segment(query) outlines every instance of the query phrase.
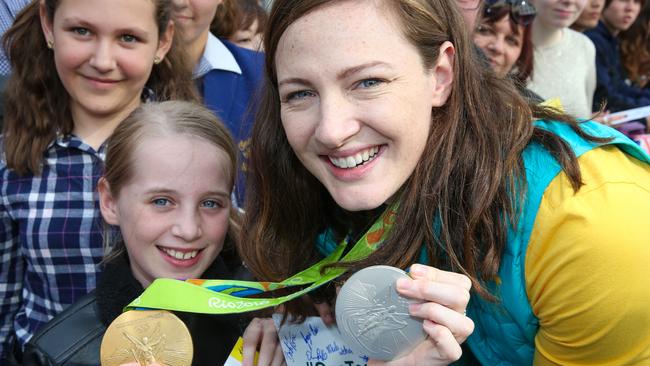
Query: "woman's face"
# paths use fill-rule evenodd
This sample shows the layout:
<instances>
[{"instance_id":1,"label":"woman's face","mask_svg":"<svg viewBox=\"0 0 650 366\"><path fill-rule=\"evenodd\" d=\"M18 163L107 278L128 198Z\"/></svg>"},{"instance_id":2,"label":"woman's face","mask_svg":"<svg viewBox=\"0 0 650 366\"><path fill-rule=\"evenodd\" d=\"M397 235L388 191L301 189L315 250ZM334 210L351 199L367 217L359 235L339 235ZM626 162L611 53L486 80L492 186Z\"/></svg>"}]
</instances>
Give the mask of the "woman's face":
<instances>
[{"instance_id":1,"label":"woman's face","mask_svg":"<svg viewBox=\"0 0 650 366\"><path fill-rule=\"evenodd\" d=\"M182 31L183 40L188 44L192 44L196 42L205 42L210 28L211 23L215 15L217 9L223 0L172 0L174 12L174 20L176 24Z\"/></svg>"},{"instance_id":2,"label":"woman's face","mask_svg":"<svg viewBox=\"0 0 650 366\"><path fill-rule=\"evenodd\" d=\"M42 4L41 9L41 23L46 40L53 42L54 59L59 77L70 96L70 107L74 118L100 118L128 113L139 105L142 90L150 75L156 56L163 59L171 44L173 29L169 27L161 39L155 17L155 3L150 0L61 0L51 21L48 17Z\"/></svg>"},{"instance_id":3,"label":"woman's face","mask_svg":"<svg viewBox=\"0 0 650 366\"><path fill-rule=\"evenodd\" d=\"M505 77L512 69L521 54L523 44L524 26L520 25L512 26L509 14L497 21L493 23L484 20L478 25L473 35L474 43L483 50L489 61L492 68L499 77Z\"/></svg>"},{"instance_id":4,"label":"woman's face","mask_svg":"<svg viewBox=\"0 0 650 366\"><path fill-rule=\"evenodd\" d=\"M612 0L607 8L603 10L602 18L609 31L618 32L626 30L634 23L640 12L641 6L640 0Z\"/></svg>"},{"instance_id":5,"label":"woman's face","mask_svg":"<svg viewBox=\"0 0 650 366\"><path fill-rule=\"evenodd\" d=\"M432 108L443 105L448 97L453 79L453 64L454 50L450 43L443 44L440 58L431 69L425 68L417 49L402 36L398 21L388 14L385 6L380 7L376 1L331 2L307 14L291 25L281 37L275 56L281 106L282 123L291 147L304 166L323 184L337 203L346 210L354 211L376 208L391 198L411 175L423 152L431 127Z\"/></svg>"},{"instance_id":6,"label":"woman's face","mask_svg":"<svg viewBox=\"0 0 650 366\"><path fill-rule=\"evenodd\" d=\"M588 0L535 0L530 2L532 2L537 10L537 14L534 22L542 24L544 27L561 29L569 26L576 20L583 10L586 5Z\"/></svg>"},{"instance_id":7,"label":"woman's face","mask_svg":"<svg viewBox=\"0 0 650 366\"><path fill-rule=\"evenodd\" d=\"M131 268L135 278L145 287L157 278L199 278L215 259L222 249L228 228L230 207L230 161L223 151L203 139L183 135L163 136L145 136L132 156L134 177L121 188L118 197L113 197L104 183L100 184L100 195L102 214L107 223L119 226L129 255Z\"/></svg>"},{"instance_id":8,"label":"woman's face","mask_svg":"<svg viewBox=\"0 0 650 366\"><path fill-rule=\"evenodd\" d=\"M583 29L590 29L596 27L601 16L602 11L604 7L605 0L589 0L586 6L574 24Z\"/></svg>"}]
</instances>

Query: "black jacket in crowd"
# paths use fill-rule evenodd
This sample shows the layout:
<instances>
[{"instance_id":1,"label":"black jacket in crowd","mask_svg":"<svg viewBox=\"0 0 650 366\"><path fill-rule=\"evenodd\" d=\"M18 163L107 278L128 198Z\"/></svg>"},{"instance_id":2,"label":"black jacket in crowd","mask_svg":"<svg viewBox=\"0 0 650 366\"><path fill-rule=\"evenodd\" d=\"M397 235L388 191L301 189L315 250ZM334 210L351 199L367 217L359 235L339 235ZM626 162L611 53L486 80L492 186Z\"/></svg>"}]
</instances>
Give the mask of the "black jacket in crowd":
<instances>
[{"instance_id":1,"label":"black jacket in crowd","mask_svg":"<svg viewBox=\"0 0 650 366\"><path fill-rule=\"evenodd\" d=\"M125 254L107 264L96 289L55 317L26 344L22 360L24 366L34 365L65 366L99 365L101 340L109 324L122 313L122 309L143 292L141 284L132 276L127 255ZM209 315L174 312L187 326L191 334L194 348L193 365L223 365L246 325L245 321L238 315ZM201 278L229 279L233 277L220 255Z\"/></svg>"}]
</instances>

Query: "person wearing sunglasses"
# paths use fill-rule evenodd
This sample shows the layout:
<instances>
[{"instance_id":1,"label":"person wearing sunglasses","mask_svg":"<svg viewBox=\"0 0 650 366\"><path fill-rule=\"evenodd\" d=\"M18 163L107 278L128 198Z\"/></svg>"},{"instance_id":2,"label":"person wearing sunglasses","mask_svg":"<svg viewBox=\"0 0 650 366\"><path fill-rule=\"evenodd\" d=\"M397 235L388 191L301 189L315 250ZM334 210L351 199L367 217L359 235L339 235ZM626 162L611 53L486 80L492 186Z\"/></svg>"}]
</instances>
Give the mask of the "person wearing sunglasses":
<instances>
[{"instance_id":1,"label":"person wearing sunglasses","mask_svg":"<svg viewBox=\"0 0 650 366\"><path fill-rule=\"evenodd\" d=\"M532 24L532 41L534 48L534 61L533 65L534 73L527 85L529 89L540 95L544 99L558 99L567 113L578 118L590 118L592 114L592 102L596 84L595 48L592 42L584 35L568 28L576 20L586 6L587 0L531 0L537 10L537 14Z\"/></svg>"},{"instance_id":2,"label":"person wearing sunglasses","mask_svg":"<svg viewBox=\"0 0 650 366\"><path fill-rule=\"evenodd\" d=\"M481 17L473 34L474 43L483 51L490 65L499 77L504 77L511 75L519 84L524 84L533 71L533 49L531 41L531 25L536 13L535 8L526 0L516 2L512 0L492 0L485 3Z\"/></svg>"}]
</instances>

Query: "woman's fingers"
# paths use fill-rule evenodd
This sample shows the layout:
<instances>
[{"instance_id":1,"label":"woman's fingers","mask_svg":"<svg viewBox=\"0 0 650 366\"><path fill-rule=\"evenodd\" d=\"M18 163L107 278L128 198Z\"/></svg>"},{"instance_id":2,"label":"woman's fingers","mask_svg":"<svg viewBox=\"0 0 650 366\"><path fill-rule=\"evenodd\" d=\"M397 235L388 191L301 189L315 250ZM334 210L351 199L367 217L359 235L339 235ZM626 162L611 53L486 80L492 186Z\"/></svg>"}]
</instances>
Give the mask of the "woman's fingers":
<instances>
[{"instance_id":1,"label":"woman's fingers","mask_svg":"<svg viewBox=\"0 0 650 366\"><path fill-rule=\"evenodd\" d=\"M400 294L406 297L419 300L426 302L434 302L448 307L463 314L470 299L470 291L459 286L442 283L438 283L426 280L415 280L404 278L397 280L397 289Z\"/></svg>"},{"instance_id":2,"label":"woman's fingers","mask_svg":"<svg viewBox=\"0 0 650 366\"><path fill-rule=\"evenodd\" d=\"M249 324L244 333L243 338L244 342L243 349L243 357L242 366L254 366L255 354L259 348L258 365L275 365L275 359L276 349L280 347L277 332L273 320L270 318L254 318Z\"/></svg>"},{"instance_id":3,"label":"woman's fingers","mask_svg":"<svg viewBox=\"0 0 650 366\"><path fill-rule=\"evenodd\" d=\"M423 341L412 351L408 354L396 360L384 362L385 361L370 360L367 366L416 366L425 365L429 366L446 365L459 359L462 354L462 350L459 344L447 327L425 320L423 327L429 337Z\"/></svg>"},{"instance_id":4,"label":"woman's fingers","mask_svg":"<svg viewBox=\"0 0 650 366\"><path fill-rule=\"evenodd\" d=\"M429 354L428 357L433 360L446 361L455 361L461 358L462 353L462 349L459 343L455 338L450 329L442 325L433 323L432 321L424 320L423 327L429 337L426 341L430 343L431 347L427 350Z\"/></svg>"},{"instance_id":5,"label":"woman's fingers","mask_svg":"<svg viewBox=\"0 0 650 366\"><path fill-rule=\"evenodd\" d=\"M456 285L469 291L472 286L471 280L466 276L462 274L453 272L445 271L432 267L419 264L413 264L409 270L409 274L414 280L421 279L439 283L446 283L452 285Z\"/></svg>"},{"instance_id":6,"label":"woman's fingers","mask_svg":"<svg viewBox=\"0 0 650 366\"><path fill-rule=\"evenodd\" d=\"M409 307L410 314L416 317L425 319L425 324L431 323L431 322L449 329L455 340L459 343L464 342L474 330L474 324L472 320L466 316L445 306L432 302L426 302L428 303L412 304Z\"/></svg>"}]
</instances>

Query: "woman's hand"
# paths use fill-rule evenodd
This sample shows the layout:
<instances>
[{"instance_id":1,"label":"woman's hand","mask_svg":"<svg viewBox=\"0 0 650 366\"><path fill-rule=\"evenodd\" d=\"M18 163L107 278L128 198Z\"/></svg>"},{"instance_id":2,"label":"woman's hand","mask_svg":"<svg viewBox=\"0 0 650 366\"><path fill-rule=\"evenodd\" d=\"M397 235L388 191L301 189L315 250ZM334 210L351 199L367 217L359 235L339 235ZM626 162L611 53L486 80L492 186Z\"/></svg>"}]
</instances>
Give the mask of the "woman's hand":
<instances>
[{"instance_id":1,"label":"woman's hand","mask_svg":"<svg viewBox=\"0 0 650 366\"><path fill-rule=\"evenodd\" d=\"M367 365L378 366L403 366L446 365L459 359L462 353L460 344L474 331L474 323L464 314L470 297L471 282L469 278L461 274L439 270L432 267L416 264L411 266L410 273L411 279L400 279L397 283L397 290L403 296L423 301L423 303L410 305L410 315L424 319L423 327L428 337L410 353L401 358L388 362L384 362L371 360Z\"/></svg>"},{"instance_id":2,"label":"woman's hand","mask_svg":"<svg viewBox=\"0 0 650 366\"><path fill-rule=\"evenodd\" d=\"M244 343L243 348L243 357L242 366L277 366L286 365L283 353L274 322L271 318L254 318L249 324L246 329L243 336ZM255 353L258 349L259 352L257 364L254 363Z\"/></svg>"}]
</instances>

